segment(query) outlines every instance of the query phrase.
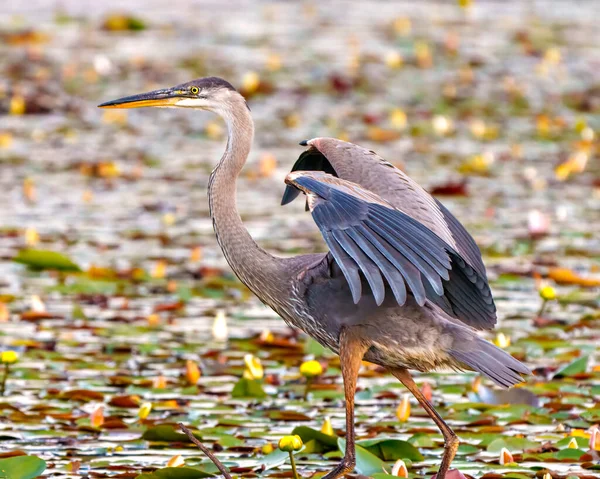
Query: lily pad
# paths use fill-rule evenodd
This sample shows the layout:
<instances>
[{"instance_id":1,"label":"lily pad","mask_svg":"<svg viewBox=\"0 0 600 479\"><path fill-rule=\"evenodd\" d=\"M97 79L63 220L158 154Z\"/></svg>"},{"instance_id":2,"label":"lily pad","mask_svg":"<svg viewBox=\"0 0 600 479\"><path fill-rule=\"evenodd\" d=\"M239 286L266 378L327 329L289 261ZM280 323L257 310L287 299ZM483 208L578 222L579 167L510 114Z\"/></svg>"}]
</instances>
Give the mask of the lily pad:
<instances>
[{"instance_id":1,"label":"lily pad","mask_svg":"<svg viewBox=\"0 0 600 479\"><path fill-rule=\"evenodd\" d=\"M262 381L257 379L253 380L242 377L238 381L235 385L231 394L235 398L263 398L267 396L267 395L262 386Z\"/></svg>"},{"instance_id":2,"label":"lily pad","mask_svg":"<svg viewBox=\"0 0 600 479\"><path fill-rule=\"evenodd\" d=\"M414 445L407 441L397 439L383 438L378 438L376 439L371 439L358 441L357 444L364 448L371 453L386 461L394 461L398 459L409 459L412 461L421 461L425 458Z\"/></svg>"},{"instance_id":3,"label":"lily pad","mask_svg":"<svg viewBox=\"0 0 600 479\"><path fill-rule=\"evenodd\" d=\"M321 432L315 429L305 426L297 426L292 432L292 434L300 436L303 442L307 443L312 440L315 440L320 443L330 448L334 448L338 446L337 437L328 435Z\"/></svg>"},{"instance_id":4,"label":"lily pad","mask_svg":"<svg viewBox=\"0 0 600 479\"><path fill-rule=\"evenodd\" d=\"M150 441L178 442L190 442L189 438L184 434L176 430L174 426L170 425L160 425L147 429L143 434L141 438Z\"/></svg>"},{"instance_id":5,"label":"lily pad","mask_svg":"<svg viewBox=\"0 0 600 479\"><path fill-rule=\"evenodd\" d=\"M389 466L384 461L361 446L356 444L356 466L355 468L358 473L366 476L370 476L378 472L389 471ZM338 446L341 452L345 454L346 440L338 437Z\"/></svg>"},{"instance_id":6,"label":"lily pad","mask_svg":"<svg viewBox=\"0 0 600 479\"><path fill-rule=\"evenodd\" d=\"M586 372L588 365L590 356L586 355L576 359L555 373L554 378L558 378L568 376L574 376Z\"/></svg>"},{"instance_id":7,"label":"lily pad","mask_svg":"<svg viewBox=\"0 0 600 479\"><path fill-rule=\"evenodd\" d=\"M19 251L17 255L13 259L13 261L23 264L34 271L51 270L66 272L82 272L81 268L68 257L58 252L47 250L24 249Z\"/></svg>"},{"instance_id":8,"label":"lily pad","mask_svg":"<svg viewBox=\"0 0 600 479\"><path fill-rule=\"evenodd\" d=\"M43 460L35 456L18 456L0 459L0 478L5 479L34 479L43 473L46 468L46 462Z\"/></svg>"},{"instance_id":9,"label":"lily pad","mask_svg":"<svg viewBox=\"0 0 600 479\"><path fill-rule=\"evenodd\" d=\"M136 479L202 479L215 476L199 468L187 467L167 467L165 468L159 469L151 473L144 473L137 476Z\"/></svg>"}]
</instances>

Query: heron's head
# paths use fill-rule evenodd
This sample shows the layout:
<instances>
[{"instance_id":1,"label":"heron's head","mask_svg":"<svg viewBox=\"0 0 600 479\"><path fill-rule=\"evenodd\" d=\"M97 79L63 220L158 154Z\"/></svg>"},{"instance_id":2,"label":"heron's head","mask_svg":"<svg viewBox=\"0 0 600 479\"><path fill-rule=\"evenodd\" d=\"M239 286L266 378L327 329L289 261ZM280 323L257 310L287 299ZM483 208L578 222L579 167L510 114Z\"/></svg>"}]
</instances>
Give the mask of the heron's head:
<instances>
[{"instance_id":1,"label":"heron's head","mask_svg":"<svg viewBox=\"0 0 600 479\"><path fill-rule=\"evenodd\" d=\"M149 92L125 97L100 104L99 108L130 108L153 107L176 107L193 108L218 112L222 112L228 104L244 99L229 82L217 77L206 77L175 86L171 88L161 89Z\"/></svg>"}]
</instances>

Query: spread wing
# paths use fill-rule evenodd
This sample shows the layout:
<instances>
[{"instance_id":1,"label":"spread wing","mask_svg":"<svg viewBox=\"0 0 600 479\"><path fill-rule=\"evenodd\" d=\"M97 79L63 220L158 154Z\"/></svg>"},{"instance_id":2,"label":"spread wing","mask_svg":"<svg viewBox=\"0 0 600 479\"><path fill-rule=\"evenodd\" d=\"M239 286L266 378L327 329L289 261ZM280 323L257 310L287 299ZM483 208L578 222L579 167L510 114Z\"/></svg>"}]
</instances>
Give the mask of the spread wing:
<instances>
[{"instance_id":1,"label":"spread wing","mask_svg":"<svg viewBox=\"0 0 600 479\"><path fill-rule=\"evenodd\" d=\"M474 240L457 219L442 205L406 174L367 148L332 138L317 138L300 143L310 147L302 153L291 171L322 171L357 184L369 191L378 195L392 206L401 210L425 226L449 244L485 279L486 275L480 252ZM298 190L288 185L281 204L288 204L299 194Z\"/></svg>"},{"instance_id":2,"label":"spread wing","mask_svg":"<svg viewBox=\"0 0 600 479\"><path fill-rule=\"evenodd\" d=\"M347 279L355 304L364 293L361 286L361 274L365 277L377 304L381 305L385 298L386 282L390 288L398 304L403 306L408 294L412 294L419 305L424 305L427 299L437 305L452 316L477 329L488 329L493 327L496 321L495 308L487 281L452 247L421 223L394 207L377 195L353 183L316 171L298 171L288 175L286 183L297 188L306 194L311 212L333 257Z\"/></svg>"}]
</instances>

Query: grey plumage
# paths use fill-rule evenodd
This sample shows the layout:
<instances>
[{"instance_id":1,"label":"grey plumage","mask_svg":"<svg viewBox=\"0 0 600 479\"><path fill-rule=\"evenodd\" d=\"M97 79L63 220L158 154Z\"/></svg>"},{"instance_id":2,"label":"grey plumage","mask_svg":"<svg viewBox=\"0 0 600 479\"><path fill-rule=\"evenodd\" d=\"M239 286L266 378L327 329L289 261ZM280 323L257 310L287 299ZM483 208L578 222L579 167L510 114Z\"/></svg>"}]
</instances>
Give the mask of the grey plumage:
<instances>
[{"instance_id":1,"label":"grey plumage","mask_svg":"<svg viewBox=\"0 0 600 479\"><path fill-rule=\"evenodd\" d=\"M427 371L442 367L479 371L500 386L507 387L521 381L521 374L531 373L519 361L477 335L476 329L492 329L496 321L496 311L479 250L470 235L451 213L409 177L371 151L353 144L330 138L318 138L301 143L309 147L301 156L286 179L287 186L282 202L286 204L303 192L312 215L330 249L329 253L304 255L288 258L275 257L258 246L244 227L236 206L236 180L248 157L254 134L254 125L244 98L225 80L209 77L169 88L123 98L99 105L105 108L132 108L144 106L162 106L204 109L218 113L226 122L229 136L225 153L211 175L208 188L210 213L219 245L232 269L242 282L289 324L301 329L325 346L340 354L345 390L347 418L347 445L344 460L323 479L334 479L354 468L354 396L360 363L363 358L386 368L409 389L443 432L446 446L437 479L443 479L458 446L457 438L416 386L407 369Z\"/></svg>"}]
</instances>

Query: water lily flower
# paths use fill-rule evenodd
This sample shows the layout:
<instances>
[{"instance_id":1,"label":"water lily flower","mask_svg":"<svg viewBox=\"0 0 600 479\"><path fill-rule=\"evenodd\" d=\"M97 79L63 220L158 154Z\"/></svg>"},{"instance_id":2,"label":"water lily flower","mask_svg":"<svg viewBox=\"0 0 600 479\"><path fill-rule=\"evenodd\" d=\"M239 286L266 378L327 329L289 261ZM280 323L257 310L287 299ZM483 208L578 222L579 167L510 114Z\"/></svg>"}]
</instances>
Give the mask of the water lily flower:
<instances>
[{"instance_id":1,"label":"water lily flower","mask_svg":"<svg viewBox=\"0 0 600 479\"><path fill-rule=\"evenodd\" d=\"M334 436L335 435L333 429L330 417L326 415L326 417L321 428L321 432L325 434L330 436Z\"/></svg>"},{"instance_id":2,"label":"water lily flower","mask_svg":"<svg viewBox=\"0 0 600 479\"><path fill-rule=\"evenodd\" d=\"M312 378L320 375L323 373L323 369L321 365L318 361L314 360L309 360L311 361L306 361L302 363L300 367L300 371L301 375L307 378Z\"/></svg>"},{"instance_id":3,"label":"water lily flower","mask_svg":"<svg viewBox=\"0 0 600 479\"><path fill-rule=\"evenodd\" d=\"M185 461L181 455L174 455L167 463L167 467L181 467L185 465Z\"/></svg>"},{"instance_id":4,"label":"water lily flower","mask_svg":"<svg viewBox=\"0 0 600 479\"><path fill-rule=\"evenodd\" d=\"M511 452L506 449L507 448L502 448L500 454L500 456L499 461L500 465L504 465L509 464L514 462L513 456L512 456Z\"/></svg>"},{"instance_id":5,"label":"water lily flower","mask_svg":"<svg viewBox=\"0 0 600 479\"><path fill-rule=\"evenodd\" d=\"M244 377L251 380L262 379L264 375L264 371L260 359L256 357L251 354L247 354L244 356L244 360L246 367L244 373Z\"/></svg>"},{"instance_id":6,"label":"water lily flower","mask_svg":"<svg viewBox=\"0 0 600 479\"><path fill-rule=\"evenodd\" d=\"M167 382L165 377L162 374L160 375L154 379L153 383L153 387L156 389L162 389L166 388Z\"/></svg>"},{"instance_id":7,"label":"water lily flower","mask_svg":"<svg viewBox=\"0 0 600 479\"><path fill-rule=\"evenodd\" d=\"M273 342L275 338L273 334L270 330L266 329L261 332L261 333L259 337L260 340L264 342L269 343Z\"/></svg>"},{"instance_id":8,"label":"water lily flower","mask_svg":"<svg viewBox=\"0 0 600 479\"><path fill-rule=\"evenodd\" d=\"M228 337L228 331L227 318L223 310L219 310L216 315L214 319L212 330L212 334L214 339L221 342L227 341Z\"/></svg>"},{"instance_id":9,"label":"water lily flower","mask_svg":"<svg viewBox=\"0 0 600 479\"><path fill-rule=\"evenodd\" d=\"M201 375L200 370L198 366L195 362L191 360L187 360L186 363L186 373L185 373L187 381L192 385L196 385Z\"/></svg>"},{"instance_id":10,"label":"water lily flower","mask_svg":"<svg viewBox=\"0 0 600 479\"><path fill-rule=\"evenodd\" d=\"M248 93L254 93L258 90L261 81L260 77L257 72L252 71L248 71L250 72L245 73L242 79L242 89Z\"/></svg>"},{"instance_id":11,"label":"water lily flower","mask_svg":"<svg viewBox=\"0 0 600 479\"><path fill-rule=\"evenodd\" d=\"M299 479L297 471L294 457L293 452L302 449L303 445L302 439L297 435L283 436L279 441L278 446L280 450L288 452L289 454L292 470L294 479Z\"/></svg>"},{"instance_id":12,"label":"water lily flower","mask_svg":"<svg viewBox=\"0 0 600 479\"><path fill-rule=\"evenodd\" d=\"M550 225L550 221L549 217L545 214L538 210L535 209L528 212L528 231L530 236L535 237L539 237L545 235L549 232Z\"/></svg>"},{"instance_id":13,"label":"water lily flower","mask_svg":"<svg viewBox=\"0 0 600 479\"><path fill-rule=\"evenodd\" d=\"M273 444L271 443L267 443L263 445L261 449L262 454L267 455L273 452L274 450Z\"/></svg>"},{"instance_id":14,"label":"water lily flower","mask_svg":"<svg viewBox=\"0 0 600 479\"><path fill-rule=\"evenodd\" d=\"M0 354L0 362L3 364L12 364L17 362L19 358L18 352L10 350L5 350L7 351L2 351Z\"/></svg>"},{"instance_id":15,"label":"water lily flower","mask_svg":"<svg viewBox=\"0 0 600 479\"><path fill-rule=\"evenodd\" d=\"M567 446L567 448L574 449L578 449L578 445L577 441L573 436L569 442Z\"/></svg>"},{"instance_id":16,"label":"water lily flower","mask_svg":"<svg viewBox=\"0 0 600 479\"><path fill-rule=\"evenodd\" d=\"M429 401L432 401L433 391L431 384L428 382L424 382L421 388L421 391L424 397Z\"/></svg>"},{"instance_id":17,"label":"water lily flower","mask_svg":"<svg viewBox=\"0 0 600 479\"><path fill-rule=\"evenodd\" d=\"M396 416L400 422L406 422L410 416L411 408L408 394L404 394L400 403L396 411Z\"/></svg>"},{"instance_id":18,"label":"water lily flower","mask_svg":"<svg viewBox=\"0 0 600 479\"><path fill-rule=\"evenodd\" d=\"M283 451L288 452L299 451L303 447L303 443L301 438L297 435L287 435L289 436L284 436L279 440L278 444L278 448Z\"/></svg>"},{"instance_id":19,"label":"water lily flower","mask_svg":"<svg viewBox=\"0 0 600 479\"><path fill-rule=\"evenodd\" d=\"M593 426L590 430L589 446L590 450L595 451L600 451L600 433L598 427L599 426Z\"/></svg>"},{"instance_id":20,"label":"water lily flower","mask_svg":"<svg viewBox=\"0 0 600 479\"><path fill-rule=\"evenodd\" d=\"M495 345L501 348L506 348L511 345L510 344L511 342L510 337L505 335L505 334L501 332L499 333L498 333L494 341Z\"/></svg>"},{"instance_id":21,"label":"water lily flower","mask_svg":"<svg viewBox=\"0 0 600 479\"><path fill-rule=\"evenodd\" d=\"M539 292L538 290L540 296L544 301L548 301L555 300L557 296L556 291L552 286L546 285L539 289Z\"/></svg>"},{"instance_id":22,"label":"water lily flower","mask_svg":"<svg viewBox=\"0 0 600 479\"><path fill-rule=\"evenodd\" d=\"M146 419L149 415L152 409L152 403L150 402L145 402L143 403L142 403L138 411L138 416L141 420Z\"/></svg>"},{"instance_id":23,"label":"water lily flower","mask_svg":"<svg viewBox=\"0 0 600 479\"><path fill-rule=\"evenodd\" d=\"M435 133L441 136L446 135L452 129L452 125L451 120L444 116L440 115L435 115L432 120L432 125Z\"/></svg>"},{"instance_id":24,"label":"water lily flower","mask_svg":"<svg viewBox=\"0 0 600 479\"><path fill-rule=\"evenodd\" d=\"M90 415L90 422L91 426L97 428L101 427L104 423L104 416L103 412L104 410L104 406L100 404Z\"/></svg>"},{"instance_id":25,"label":"water lily flower","mask_svg":"<svg viewBox=\"0 0 600 479\"><path fill-rule=\"evenodd\" d=\"M398 459L395 463L392 469L391 474L393 476L404 478L408 478L408 473L407 468L405 463L402 459Z\"/></svg>"},{"instance_id":26,"label":"water lily flower","mask_svg":"<svg viewBox=\"0 0 600 479\"><path fill-rule=\"evenodd\" d=\"M35 228L31 227L25 229L24 235L25 237L25 242L27 246L32 247L38 244L40 239L39 234Z\"/></svg>"}]
</instances>

